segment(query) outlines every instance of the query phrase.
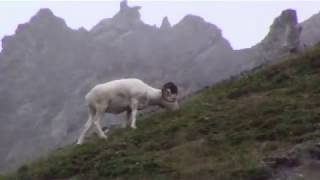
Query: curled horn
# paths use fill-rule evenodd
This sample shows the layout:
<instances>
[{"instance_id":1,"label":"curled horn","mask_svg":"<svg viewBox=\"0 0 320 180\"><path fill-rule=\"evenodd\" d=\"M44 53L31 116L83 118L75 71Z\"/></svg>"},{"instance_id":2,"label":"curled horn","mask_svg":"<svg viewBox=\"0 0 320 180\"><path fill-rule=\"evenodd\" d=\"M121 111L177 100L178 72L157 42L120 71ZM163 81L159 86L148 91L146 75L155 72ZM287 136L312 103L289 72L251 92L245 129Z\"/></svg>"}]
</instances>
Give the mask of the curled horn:
<instances>
[{"instance_id":1,"label":"curled horn","mask_svg":"<svg viewBox=\"0 0 320 180\"><path fill-rule=\"evenodd\" d=\"M175 98L170 98L170 96L175 95L175 97L178 93L178 89L176 85L172 82L167 82L169 83L164 84L162 90L162 96L166 101L170 102L174 102L176 100L176 96Z\"/></svg>"}]
</instances>

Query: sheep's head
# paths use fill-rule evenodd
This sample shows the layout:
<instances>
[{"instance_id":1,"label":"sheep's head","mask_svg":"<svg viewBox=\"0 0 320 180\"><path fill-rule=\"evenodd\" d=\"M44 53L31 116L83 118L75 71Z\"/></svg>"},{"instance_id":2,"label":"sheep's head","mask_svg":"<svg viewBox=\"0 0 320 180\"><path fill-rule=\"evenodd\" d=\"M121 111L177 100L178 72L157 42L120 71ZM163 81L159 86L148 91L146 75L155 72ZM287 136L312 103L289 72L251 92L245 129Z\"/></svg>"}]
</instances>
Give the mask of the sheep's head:
<instances>
[{"instance_id":1,"label":"sheep's head","mask_svg":"<svg viewBox=\"0 0 320 180\"><path fill-rule=\"evenodd\" d=\"M178 98L178 90L177 86L173 83L171 82L167 82L169 83L165 83L162 88L162 105L167 109L171 110L175 110L179 109Z\"/></svg>"}]
</instances>

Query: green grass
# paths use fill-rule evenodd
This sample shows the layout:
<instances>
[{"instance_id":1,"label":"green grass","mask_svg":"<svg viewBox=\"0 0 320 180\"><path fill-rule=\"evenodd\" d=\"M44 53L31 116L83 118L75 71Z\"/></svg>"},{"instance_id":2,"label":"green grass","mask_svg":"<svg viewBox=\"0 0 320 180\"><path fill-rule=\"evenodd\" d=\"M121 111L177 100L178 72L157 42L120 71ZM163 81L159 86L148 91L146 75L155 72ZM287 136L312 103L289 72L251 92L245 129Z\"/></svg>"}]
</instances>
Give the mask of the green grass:
<instances>
[{"instance_id":1,"label":"green grass","mask_svg":"<svg viewBox=\"0 0 320 180\"><path fill-rule=\"evenodd\" d=\"M57 179L94 180L110 179L115 180L171 180L175 179L194 180L210 179L223 180L256 180L267 179L272 171L261 162L265 158L277 154L285 153L296 144L311 140L320 139L320 47L316 47L300 55L288 57L277 64L266 67L253 74L245 75L237 80L225 81L194 96L176 112L164 112L156 113L138 122L138 129L119 129L113 131L108 141L92 138L81 146L71 145L53 152L47 157L28 165L24 165L15 172L2 177L0 179L43 180Z\"/></svg>"}]
</instances>

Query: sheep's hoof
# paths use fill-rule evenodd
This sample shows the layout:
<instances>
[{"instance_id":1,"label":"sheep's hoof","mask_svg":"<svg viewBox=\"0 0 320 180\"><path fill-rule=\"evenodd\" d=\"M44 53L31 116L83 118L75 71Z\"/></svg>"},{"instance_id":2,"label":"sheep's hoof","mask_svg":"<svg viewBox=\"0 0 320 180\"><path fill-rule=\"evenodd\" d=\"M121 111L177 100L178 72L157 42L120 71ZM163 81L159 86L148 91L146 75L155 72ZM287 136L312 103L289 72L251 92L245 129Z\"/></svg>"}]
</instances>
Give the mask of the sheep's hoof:
<instances>
[{"instance_id":1,"label":"sheep's hoof","mask_svg":"<svg viewBox=\"0 0 320 180\"><path fill-rule=\"evenodd\" d=\"M105 129L104 132L106 134L111 130L109 129Z\"/></svg>"},{"instance_id":2,"label":"sheep's hoof","mask_svg":"<svg viewBox=\"0 0 320 180\"><path fill-rule=\"evenodd\" d=\"M104 139L107 139L109 137L107 135L103 134L102 133L100 137Z\"/></svg>"},{"instance_id":3,"label":"sheep's hoof","mask_svg":"<svg viewBox=\"0 0 320 180\"><path fill-rule=\"evenodd\" d=\"M81 142L77 142L76 145L81 145L83 143Z\"/></svg>"},{"instance_id":4,"label":"sheep's hoof","mask_svg":"<svg viewBox=\"0 0 320 180\"><path fill-rule=\"evenodd\" d=\"M136 129L138 127L134 126L131 126L132 129Z\"/></svg>"}]
</instances>

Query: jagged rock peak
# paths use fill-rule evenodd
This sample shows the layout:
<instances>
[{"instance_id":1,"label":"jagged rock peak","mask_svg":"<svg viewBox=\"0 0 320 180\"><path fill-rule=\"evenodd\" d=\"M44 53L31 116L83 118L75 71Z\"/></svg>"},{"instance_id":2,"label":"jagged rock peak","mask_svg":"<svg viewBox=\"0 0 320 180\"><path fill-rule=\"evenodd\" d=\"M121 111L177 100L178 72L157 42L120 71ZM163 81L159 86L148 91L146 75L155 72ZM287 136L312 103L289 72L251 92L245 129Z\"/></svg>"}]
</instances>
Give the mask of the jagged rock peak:
<instances>
[{"instance_id":1,"label":"jagged rock peak","mask_svg":"<svg viewBox=\"0 0 320 180\"><path fill-rule=\"evenodd\" d=\"M283 11L282 11L281 15L275 19L273 23L270 28L270 30L268 34L264 40L262 41L262 45L266 47L266 48L273 47L279 47L275 49L281 49L284 51L298 51L300 48L300 36L302 29L300 25L298 24L297 15L296 11L292 9L287 9Z\"/></svg>"},{"instance_id":2,"label":"jagged rock peak","mask_svg":"<svg viewBox=\"0 0 320 180\"><path fill-rule=\"evenodd\" d=\"M174 29L178 29L182 31L188 31L191 33L197 33L200 31L203 33L208 34L212 34L209 36L216 37L222 37L222 31L215 25L205 21L202 17L194 15L186 15L180 22L173 26Z\"/></svg>"},{"instance_id":3,"label":"jagged rock peak","mask_svg":"<svg viewBox=\"0 0 320 180\"><path fill-rule=\"evenodd\" d=\"M177 24L190 23L200 23L204 22L204 19L202 17L194 15L189 15L191 14L187 15Z\"/></svg>"},{"instance_id":4,"label":"jagged rock peak","mask_svg":"<svg viewBox=\"0 0 320 180\"><path fill-rule=\"evenodd\" d=\"M171 25L168 19L168 17L164 17L162 21L162 23L160 27L160 29L167 29L171 28Z\"/></svg>"},{"instance_id":5,"label":"jagged rock peak","mask_svg":"<svg viewBox=\"0 0 320 180\"><path fill-rule=\"evenodd\" d=\"M6 36L2 39L2 47L5 51L8 49L13 50L17 48L17 44L24 44L22 43L28 44L36 42L36 37L40 37L45 34L53 34L53 32L57 33L61 31L62 30L70 30L63 19L59 17L55 16L51 10L47 8L42 8L44 9L40 9L33 17L32 16L29 22L21 24L18 25L14 35ZM13 48L8 48L11 47Z\"/></svg>"},{"instance_id":6,"label":"jagged rock peak","mask_svg":"<svg viewBox=\"0 0 320 180\"><path fill-rule=\"evenodd\" d=\"M271 28L277 28L277 26L286 26L287 24L294 25L298 24L297 15L296 10L291 9L287 9L283 11L282 11L280 16L275 19L273 24L272 24Z\"/></svg>"},{"instance_id":7,"label":"jagged rock peak","mask_svg":"<svg viewBox=\"0 0 320 180\"><path fill-rule=\"evenodd\" d=\"M194 15L186 15L179 23L174 26L180 26L184 27L185 26L198 27L207 28L205 29L209 28L213 29L217 31L222 31L215 25L205 21L202 17Z\"/></svg>"},{"instance_id":8,"label":"jagged rock peak","mask_svg":"<svg viewBox=\"0 0 320 180\"><path fill-rule=\"evenodd\" d=\"M33 16L30 21L32 23L52 23L52 22L61 24L66 25L65 21L63 19L56 16L55 16L51 10L47 8L43 8L39 10L36 14L36 15Z\"/></svg>"},{"instance_id":9,"label":"jagged rock peak","mask_svg":"<svg viewBox=\"0 0 320 180\"><path fill-rule=\"evenodd\" d=\"M18 25L16 32L16 33L20 32L24 32L26 30L31 28L32 29L52 30L53 29L64 29L68 28L67 24L65 22L62 18L55 16L51 10L47 8L42 8L33 16L31 17L30 21L24 24L22 24Z\"/></svg>"},{"instance_id":10,"label":"jagged rock peak","mask_svg":"<svg viewBox=\"0 0 320 180\"><path fill-rule=\"evenodd\" d=\"M96 35L100 35L106 33L110 35L110 33L112 34L116 33L117 34L121 33L126 32L140 25L145 24L141 21L140 16L141 18L139 11L140 7L138 6L133 7L129 7L126 0L125 0L120 3L120 10L111 18L104 19L102 20L90 30L90 32Z\"/></svg>"},{"instance_id":11,"label":"jagged rock peak","mask_svg":"<svg viewBox=\"0 0 320 180\"><path fill-rule=\"evenodd\" d=\"M124 0L120 2L120 11L127 11L125 10L129 9L129 7L127 3L127 0Z\"/></svg>"},{"instance_id":12,"label":"jagged rock peak","mask_svg":"<svg viewBox=\"0 0 320 180\"><path fill-rule=\"evenodd\" d=\"M139 11L141 7L140 6L130 7L128 5L126 0L123 0L120 4L120 11L112 18L119 21L128 21L132 22L136 21L140 21L140 16L141 16Z\"/></svg>"},{"instance_id":13,"label":"jagged rock peak","mask_svg":"<svg viewBox=\"0 0 320 180\"><path fill-rule=\"evenodd\" d=\"M53 12L48 8L42 8L37 12L36 16L54 16Z\"/></svg>"}]
</instances>

